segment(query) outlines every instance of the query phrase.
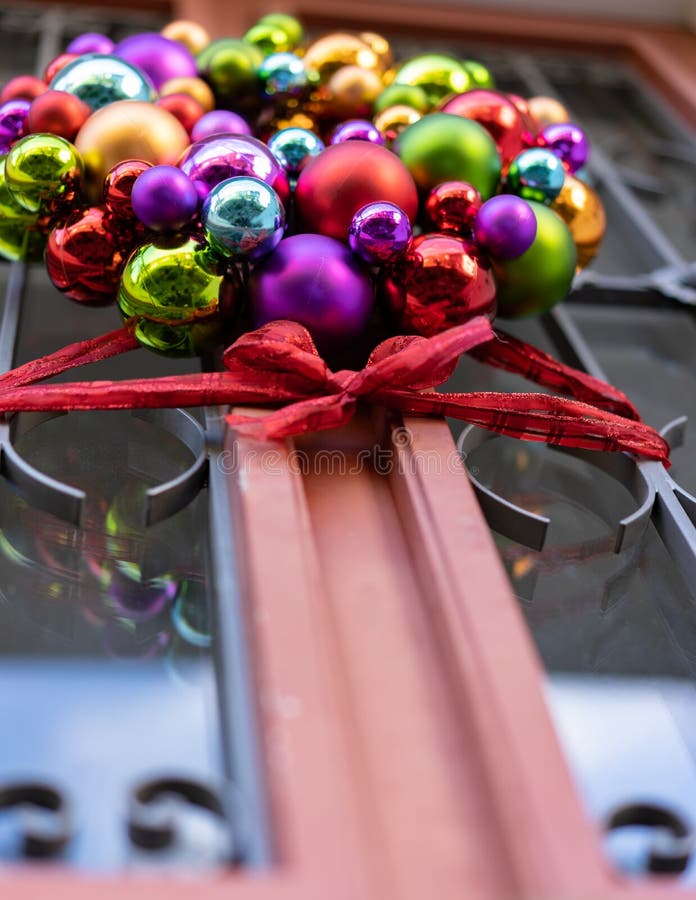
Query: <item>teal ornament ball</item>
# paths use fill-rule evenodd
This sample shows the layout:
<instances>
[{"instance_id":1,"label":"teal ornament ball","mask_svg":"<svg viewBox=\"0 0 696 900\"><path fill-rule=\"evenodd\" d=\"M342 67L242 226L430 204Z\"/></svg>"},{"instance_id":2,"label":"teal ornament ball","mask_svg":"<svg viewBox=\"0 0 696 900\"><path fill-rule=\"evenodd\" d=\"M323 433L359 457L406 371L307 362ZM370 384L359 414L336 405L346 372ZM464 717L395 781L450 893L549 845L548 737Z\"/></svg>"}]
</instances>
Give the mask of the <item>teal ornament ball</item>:
<instances>
[{"instance_id":1,"label":"teal ornament ball","mask_svg":"<svg viewBox=\"0 0 696 900\"><path fill-rule=\"evenodd\" d=\"M478 190L484 200L492 196L496 190L501 176L501 161L495 143L487 131L476 122L453 114L438 112L427 115L408 127L399 135L392 148L409 170L420 190L425 193L444 181L465 181Z\"/></svg>"},{"instance_id":2,"label":"teal ornament ball","mask_svg":"<svg viewBox=\"0 0 696 900\"><path fill-rule=\"evenodd\" d=\"M268 55L259 68L258 75L264 96L268 98L286 98L300 96L308 86L308 75L302 60L293 53L282 52Z\"/></svg>"},{"instance_id":3,"label":"teal ornament ball","mask_svg":"<svg viewBox=\"0 0 696 900\"><path fill-rule=\"evenodd\" d=\"M539 148L531 148L520 153L511 163L507 174L506 185L506 190L519 196L526 200L549 204L556 198L562 189L566 173L560 158L550 150Z\"/></svg>"},{"instance_id":4,"label":"teal ornament ball","mask_svg":"<svg viewBox=\"0 0 696 900\"><path fill-rule=\"evenodd\" d=\"M289 127L279 131L270 138L267 143L268 148L283 167L288 175L296 177L310 160L321 153L325 148L323 141L312 131L299 127Z\"/></svg>"},{"instance_id":5,"label":"teal ornament ball","mask_svg":"<svg viewBox=\"0 0 696 900\"><path fill-rule=\"evenodd\" d=\"M94 111L114 102L125 100L134 100L152 102L156 99L156 93L153 85L147 75L135 66L115 56L102 54L84 54L61 68L50 83L50 90L62 91L75 95Z\"/></svg>"},{"instance_id":6,"label":"teal ornament ball","mask_svg":"<svg viewBox=\"0 0 696 900\"><path fill-rule=\"evenodd\" d=\"M220 256L253 260L260 259L273 251L283 237L285 222L284 207L277 194L269 185L259 179L248 176L237 176L223 181L211 190L204 203L202 213L202 222L207 239L213 251Z\"/></svg>"},{"instance_id":7,"label":"teal ornament ball","mask_svg":"<svg viewBox=\"0 0 696 900\"><path fill-rule=\"evenodd\" d=\"M536 236L530 248L520 256L511 260L491 260L495 279L499 315L505 317L520 317L543 313L565 297L570 290L577 263L577 251L571 234L565 223L551 208L534 201L528 201L535 214L537 222Z\"/></svg>"}]
</instances>

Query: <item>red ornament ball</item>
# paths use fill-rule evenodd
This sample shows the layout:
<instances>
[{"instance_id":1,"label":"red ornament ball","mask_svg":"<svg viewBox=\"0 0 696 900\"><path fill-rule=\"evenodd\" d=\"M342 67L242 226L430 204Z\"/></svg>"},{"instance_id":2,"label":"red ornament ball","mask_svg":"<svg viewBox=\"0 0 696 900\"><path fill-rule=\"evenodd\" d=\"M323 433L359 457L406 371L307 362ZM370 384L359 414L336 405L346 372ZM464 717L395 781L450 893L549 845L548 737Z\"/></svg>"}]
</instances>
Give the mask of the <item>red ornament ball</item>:
<instances>
[{"instance_id":1,"label":"red ornament ball","mask_svg":"<svg viewBox=\"0 0 696 900\"><path fill-rule=\"evenodd\" d=\"M13 78L8 81L0 93L0 105L11 99L24 99L33 100L48 89L46 83L40 78L30 75L21 75Z\"/></svg>"},{"instance_id":2,"label":"red ornament ball","mask_svg":"<svg viewBox=\"0 0 696 900\"><path fill-rule=\"evenodd\" d=\"M516 94L508 93L507 97L515 106L520 113L524 125L523 142L525 147L533 147L536 143L536 135L539 129L538 125L532 113L529 105L526 99Z\"/></svg>"},{"instance_id":3,"label":"red ornament ball","mask_svg":"<svg viewBox=\"0 0 696 900\"><path fill-rule=\"evenodd\" d=\"M56 228L50 233L45 255L45 261L48 275L55 286L73 300L90 305L105 305L115 300L119 288L121 273L128 255L123 246L123 234L117 235L107 211L100 207L91 207L74 212L63 227Z\"/></svg>"},{"instance_id":4,"label":"red ornament ball","mask_svg":"<svg viewBox=\"0 0 696 900\"><path fill-rule=\"evenodd\" d=\"M49 85L57 73L69 63L78 58L78 54L72 53L62 53L49 62L44 72L43 78L46 85Z\"/></svg>"},{"instance_id":5,"label":"red ornament ball","mask_svg":"<svg viewBox=\"0 0 696 900\"><path fill-rule=\"evenodd\" d=\"M135 219L135 214L132 207L131 196L135 181L143 172L153 167L150 163L143 160L132 159L122 161L113 167L107 174L104 185L104 201L106 206L115 218L122 219L129 221Z\"/></svg>"},{"instance_id":6,"label":"red ornament ball","mask_svg":"<svg viewBox=\"0 0 696 900\"><path fill-rule=\"evenodd\" d=\"M442 111L475 121L487 130L495 142L504 167L508 165L521 151L524 147L525 122L517 106L502 93L486 89L475 89L450 98L441 107Z\"/></svg>"},{"instance_id":7,"label":"red ornament ball","mask_svg":"<svg viewBox=\"0 0 696 900\"><path fill-rule=\"evenodd\" d=\"M401 332L432 336L481 314L493 319L496 309L496 296L494 279L488 264L481 256L475 244L452 235L438 234L425 234L416 239L406 256L384 276L380 286L380 293Z\"/></svg>"},{"instance_id":8,"label":"red ornament ball","mask_svg":"<svg viewBox=\"0 0 696 900\"><path fill-rule=\"evenodd\" d=\"M409 171L397 156L385 148L366 141L349 141L328 147L306 165L299 176L295 193L296 209L306 231L326 235L345 242L354 214L365 205L379 201L390 202L400 207L412 224L418 212L418 197L415 183Z\"/></svg>"},{"instance_id":9,"label":"red ornament ball","mask_svg":"<svg viewBox=\"0 0 696 900\"><path fill-rule=\"evenodd\" d=\"M79 130L92 112L90 107L75 95L61 91L48 90L34 99L28 114L28 127L30 133L50 133L61 137L69 141L73 141Z\"/></svg>"},{"instance_id":10,"label":"red ornament ball","mask_svg":"<svg viewBox=\"0 0 696 900\"><path fill-rule=\"evenodd\" d=\"M448 181L438 185L430 191L424 206L426 216L436 231L469 236L472 229L474 220L482 204L482 198L478 190L467 182L459 181Z\"/></svg>"},{"instance_id":11,"label":"red ornament ball","mask_svg":"<svg viewBox=\"0 0 696 900\"><path fill-rule=\"evenodd\" d=\"M174 93L162 97L156 101L156 105L165 109L178 119L189 135L197 122L205 113L203 106L194 98L188 94L180 93Z\"/></svg>"}]
</instances>

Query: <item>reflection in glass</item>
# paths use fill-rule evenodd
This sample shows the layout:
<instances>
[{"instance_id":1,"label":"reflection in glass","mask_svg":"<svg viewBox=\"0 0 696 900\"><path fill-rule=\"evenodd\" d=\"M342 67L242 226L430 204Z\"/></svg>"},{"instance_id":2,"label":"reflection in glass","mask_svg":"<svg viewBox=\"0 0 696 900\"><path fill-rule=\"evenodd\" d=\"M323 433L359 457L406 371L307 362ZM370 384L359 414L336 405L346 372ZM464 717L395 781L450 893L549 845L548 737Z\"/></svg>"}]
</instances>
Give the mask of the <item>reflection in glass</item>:
<instances>
[{"instance_id":1,"label":"reflection in glass","mask_svg":"<svg viewBox=\"0 0 696 900\"><path fill-rule=\"evenodd\" d=\"M202 812L180 816L185 836L174 850L152 856L129 845L125 819L132 786L154 777L176 775L214 784L220 771L215 687L210 649L210 621L205 579L206 499L204 494L175 516L146 530L141 523L146 489L176 474L190 463L189 453L175 438L129 415L98 414L65 416L42 425L24 437L17 448L35 467L88 493L82 529L32 508L0 481L0 713L6 726L0 753L1 780L43 780L55 786L69 798L74 811L75 835L64 855L71 864L105 870L135 865L208 865L218 863L225 840L221 824ZM16 817L0 814L0 854L13 857L17 846Z\"/></svg>"},{"instance_id":2,"label":"reflection in glass","mask_svg":"<svg viewBox=\"0 0 696 900\"><path fill-rule=\"evenodd\" d=\"M559 452L502 438L486 443L466 459L482 483L521 507L551 518L546 548L539 553L496 535L497 545L548 674L547 696L552 717L590 815L600 825L617 806L640 801L665 806L693 825L696 817L696 608L652 525L640 544L617 554L613 553L615 524L633 508L633 501L625 489L594 468ZM648 829L625 829L606 840L607 851L624 872L643 874L652 836ZM696 885L696 862L692 860L679 882Z\"/></svg>"}]
</instances>

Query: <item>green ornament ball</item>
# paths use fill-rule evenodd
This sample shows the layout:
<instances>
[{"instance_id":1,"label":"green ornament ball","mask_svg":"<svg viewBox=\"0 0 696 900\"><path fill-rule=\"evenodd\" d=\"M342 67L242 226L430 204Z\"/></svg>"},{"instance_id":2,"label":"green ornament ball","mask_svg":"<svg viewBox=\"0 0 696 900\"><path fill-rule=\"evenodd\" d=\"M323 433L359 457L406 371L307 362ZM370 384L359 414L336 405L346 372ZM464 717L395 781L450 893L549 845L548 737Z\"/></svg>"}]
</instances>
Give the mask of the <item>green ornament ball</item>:
<instances>
[{"instance_id":1,"label":"green ornament ball","mask_svg":"<svg viewBox=\"0 0 696 900\"><path fill-rule=\"evenodd\" d=\"M30 134L16 143L7 154L5 170L6 184L14 199L22 208L34 213L48 213L71 204L76 198L82 179L84 169L81 157L74 145L62 138L52 134Z\"/></svg>"},{"instance_id":2,"label":"green ornament ball","mask_svg":"<svg viewBox=\"0 0 696 900\"><path fill-rule=\"evenodd\" d=\"M463 60L462 65L470 77L472 83L471 88L491 89L495 88L495 82L492 73L482 64L474 60Z\"/></svg>"},{"instance_id":3,"label":"green ornament ball","mask_svg":"<svg viewBox=\"0 0 696 900\"><path fill-rule=\"evenodd\" d=\"M256 47L264 57L274 53L292 51L301 45L304 36L302 26L296 18L285 14L278 13L264 16L249 29L243 37L244 41Z\"/></svg>"},{"instance_id":4,"label":"green ornament ball","mask_svg":"<svg viewBox=\"0 0 696 900\"><path fill-rule=\"evenodd\" d=\"M492 266L497 288L498 314L504 317L521 317L543 313L564 298L570 289L577 265L577 252L571 233L563 220L553 210L538 202L528 201L533 209L537 220L537 234L531 247L519 257L508 261L492 260Z\"/></svg>"},{"instance_id":5,"label":"green ornament ball","mask_svg":"<svg viewBox=\"0 0 696 900\"><path fill-rule=\"evenodd\" d=\"M221 337L221 319L219 315L219 296L223 280L212 265L204 248L193 239L172 245L167 241L145 244L132 254L123 272L117 302L123 317L132 324L136 338L145 346L153 350L174 355L195 355L207 347L216 345Z\"/></svg>"},{"instance_id":6,"label":"green ornament ball","mask_svg":"<svg viewBox=\"0 0 696 900\"><path fill-rule=\"evenodd\" d=\"M259 87L258 70L265 56L257 46L240 39L224 38L213 42L198 55L197 64L200 75L209 83L218 99L226 101L236 101L237 105L247 107L251 101L255 102Z\"/></svg>"},{"instance_id":7,"label":"green ornament ball","mask_svg":"<svg viewBox=\"0 0 696 900\"><path fill-rule=\"evenodd\" d=\"M462 93L469 89L473 86L470 77L463 64L457 58L444 54L433 53L419 55L407 61L398 69L393 83L399 85L417 86L423 89L427 96L430 106L434 106L447 95L454 93Z\"/></svg>"},{"instance_id":8,"label":"green ornament ball","mask_svg":"<svg viewBox=\"0 0 696 900\"><path fill-rule=\"evenodd\" d=\"M407 106L421 113L427 112L430 107L428 96L423 88L416 85L400 84L394 83L384 88L378 96L374 105L374 113L377 114L388 108L395 106Z\"/></svg>"},{"instance_id":9,"label":"green ornament ball","mask_svg":"<svg viewBox=\"0 0 696 900\"><path fill-rule=\"evenodd\" d=\"M38 215L31 212L19 205L8 189L5 176L6 156L1 156L0 161L0 257L11 261L40 259L45 243L45 237L38 229L37 225Z\"/></svg>"},{"instance_id":10,"label":"green ornament ball","mask_svg":"<svg viewBox=\"0 0 696 900\"><path fill-rule=\"evenodd\" d=\"M425 116L405 129L399 136L392 148L409 170L420 190L426 192L445 181L464 181L474 186L485 200L491 197L497 189L501 173L501 161L495 143L487 131L476 122L452 114L437 112Z\"/></svg>"},{"instance_id":11,"label":"green ornament ball","mask_svg":"<svg viewBox=\"0 0 696 900\"><path fill-rule=\"evenodd\" d=\"M259 21L259 24L272 25L280 31L284 31L291 44L291 50L301 45L304 39L304 30L300 21L295 17L285 13L276 12L263 15Z\"/></svg>"}]
</instances>

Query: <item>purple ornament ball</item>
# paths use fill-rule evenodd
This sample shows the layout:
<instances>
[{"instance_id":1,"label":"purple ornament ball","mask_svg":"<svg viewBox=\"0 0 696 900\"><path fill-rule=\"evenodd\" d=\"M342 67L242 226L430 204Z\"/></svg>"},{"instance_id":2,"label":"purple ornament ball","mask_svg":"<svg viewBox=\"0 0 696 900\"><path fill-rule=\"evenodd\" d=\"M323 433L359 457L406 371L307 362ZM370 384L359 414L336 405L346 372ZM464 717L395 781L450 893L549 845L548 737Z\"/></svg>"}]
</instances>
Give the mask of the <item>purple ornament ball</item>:
<instances>
[{"instance_id":1,"label":"purple ornament ball","mask_svg":"<svg viewBox=\"0 0 696 900\"><path fill-rule=\"evenodd\" d=\"M16 98L7 101L0 106L0 153L6 153L12 144L27 133L28 127L27 123L31 100Z\"/></svg>"},{"instance_id":2,"label":"purple ornament ball","mask_svg":"<svg viewBox=\"0 0 696 900\"><path fill-rule=\"evenodd\" d=\"M175 231L185 226L197 212L199 197L196 188L182 171L174 166L160 165L145 170L136 180L132 189L131 200L134 213L145 226L156 231Z\"/></svg>"},{"instance_id":3,"label":"purple ornament ball","mask_svg":"<svg viewBox=\"0 0 696 900\"><path fill-rule=\"evenodd\" d=\"M388 202L377 201L366 205L359 209L353 218L349 231L348 239L350 248L370 265L383 265L395 261L407 251L412 241L412 230L410 222L404 211L398 205Z\"/></svg>"},{"instance_id":4,"label":"purple ornament ball","mask_svg":"<svg viewBox=\"0 0 696 900\"><path fill-rule=\"evenodd\" d=\"M533 243L536 236L537 220L532 207L523 199L514 195L501 195L492 198L482 204L474 220L473 231L474 237L479 246L493 258L503 260L515 259L527 251Z\"/></svg>"},{"instance_id":5,"label":"purple ornament ball","mask_svg":"<svg viewBox=\"0 0 696 900\"><path fill-rule=\"evenodd\" d=\"M107 36L101 33L87 32L76 37L67 45L66 52L81 55L89 53L95 53L104 55L108 55L112 54L115 46L113 41Z\"/></svg>"},{"instance_id":6,"label":"purple ornament ball","mask_svg":"<svg viewBox=\"0 0 696 900\"><path fill-rule=\"evenodd\" d=\"M179 161L179 168L194 182L202 197L218 184L229 178L241 176L249 176L257 178L268 184L276 191L284 205L288 200L290 195L289 181L284 169L271 152L262 142L250 136L239 134L213 134L192 144ZM202 182L204 187L199 187L198 182Z\"/></svg>"},{"instance_id":7,"label":"purple ornament ball","mask_svg":"<svg viewBox=\"0 0 696 900\"><path fill-rule=\"evenodd\" d=\"M561 159L568 171L573 174L583 167L589 156L589 143L584 131L572 123L561 123L548 125L539 136L539 143L544 147L550 150Z\"/></svg>"},{"instance_id":8,"label":"purple ornament ball","mask_svg":"<svg viewBox=\"0 0 696 900\"><path fill-rule=\"evenodd\" d=\"M149 76L158 91L167 80L182 77L196 77L197 71L195 59L188 49L181 44L153 32L146 32L125 38L114 47L114 55L134 65Z\"/></svg>"},{"instance_id":9,"label":"purple ornament ball","mask_svg":"<svg viewBox=\"0 0 696 900\"><path fill-rule=\"evenodd\" d=\"M345 348L367 329L373 306L373 292L369 273L363 263L342 243L332 238L315 234L299 234L282 240L275 251L255 267L249 279L249 297L255 328L279 319L295 320L307 328L321 352Z\"/></svg>"},{"instance_id":10,"label":"purple ornament ball","mask_svg":"<svg viewBox=\"0 0 696 900\"><path fill-rule=\"evenodd\" d=\"M368 120L354 119L343 122L336 127L330 137L330 143L333 145L346 142L346 141L359 140L365 141L382 146L385 144L385 138L372 122Z\"/></svg>"},{"instance_id":11,"label":"purple ornament ball","mask_svg":"<svg viewBox=\"0 0 696 900\"><path fill-rule=\"evenodd\" d=\"M251 129L245 118L234 112L220 109L205 113L195 124L191 132L191 140L195 142L207 137L218 134L234 134L251 135Z\"/></svg>"}]
</instances>

